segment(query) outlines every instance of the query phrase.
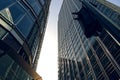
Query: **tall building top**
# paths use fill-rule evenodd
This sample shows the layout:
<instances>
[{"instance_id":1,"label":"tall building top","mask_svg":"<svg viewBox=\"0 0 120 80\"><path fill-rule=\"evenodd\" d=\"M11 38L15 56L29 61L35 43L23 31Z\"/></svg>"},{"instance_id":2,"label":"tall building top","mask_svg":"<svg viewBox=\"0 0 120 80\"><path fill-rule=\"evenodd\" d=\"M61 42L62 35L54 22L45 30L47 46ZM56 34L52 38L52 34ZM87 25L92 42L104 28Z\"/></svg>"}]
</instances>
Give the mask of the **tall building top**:
<instances>
[{"instance_id":1,"label":"tall building top","mask_svg":"<svg viewBox=\"0 0 120 80\"><path fill-rule=\"evenodd\" d=\"M120 18L119 7L112 4L103 0L64 0L59 14L58 25L58 61L59 69L58 74L59 72L58 79L61 80L116 80L120 79L120 30Z\"/></svg>"}]
</instances>

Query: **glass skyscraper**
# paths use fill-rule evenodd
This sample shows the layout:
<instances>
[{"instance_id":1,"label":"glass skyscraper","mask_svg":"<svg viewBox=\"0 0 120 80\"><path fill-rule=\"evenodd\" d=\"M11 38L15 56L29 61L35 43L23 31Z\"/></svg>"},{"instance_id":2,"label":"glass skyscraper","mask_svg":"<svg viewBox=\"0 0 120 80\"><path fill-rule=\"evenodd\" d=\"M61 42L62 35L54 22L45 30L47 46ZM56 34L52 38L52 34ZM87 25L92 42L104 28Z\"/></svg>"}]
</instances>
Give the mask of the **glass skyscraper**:
<instances>
[{"instance_id":1,"label":"glass skyscraper","mask_svg":"<svg viewBox=\"0 0 120 80\"><path fill-rule=\"evenodd\" d=\"M49 9L50 1L52 0L1 0L0 3L0 80L42 80L42 78L36 73L36 69L39 57L43 39L46 27L47 18Z\"/></svg>"},{"instance_id":2,"label":"glass skyscraper","mask_svg":"<svg viewBox=\"0 0 120 80\"><path fill-rule=\"evenodd\" d=\"M105 0L64 0L59 14L58 27L58 59L59 71L58 80L119 80L120 78L120 7L117 6L110 3Z\"/></svg>"}]
</instances>

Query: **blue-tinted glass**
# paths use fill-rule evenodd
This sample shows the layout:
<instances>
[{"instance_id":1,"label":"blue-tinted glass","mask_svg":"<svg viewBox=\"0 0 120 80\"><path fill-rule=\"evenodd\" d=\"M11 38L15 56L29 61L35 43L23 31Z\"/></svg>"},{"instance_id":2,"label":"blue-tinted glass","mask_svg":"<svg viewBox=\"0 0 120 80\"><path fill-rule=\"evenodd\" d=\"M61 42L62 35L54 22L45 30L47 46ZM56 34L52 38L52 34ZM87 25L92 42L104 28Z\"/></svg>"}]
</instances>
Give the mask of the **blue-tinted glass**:
<instances>
[{"instance_id":1,"label":"blue-tinted glass","mask_svg":"<svg viewBox=\"0 0 120 80\"><path fill-rule=\"evenodd\" d=\"M12 48L16 51L17 51L21 48L19 47L21 46L13 36L9 34L10 35L6 36L5 40L4 38L5 43L6 43Z\"/></svg>"},{"instance_id":2,"label":"blue-tinted glass","mask_svg":"<svg viewBox=\"0 0 120 80\"><path fill-rule=\"evenodd\" d=\"M1 57L0 58L0 76L3 77L4 77L6 72L9 70L11 63L12 65L12 60L6 55Z\"/></svg>"},{"instance_id":3,"label":"blue-tinted glass","mask_svg":"<svg viewBox=\"0 0 120 80\"><path fill-rule=\"evenodd\" d=\"M105 68L110 64L109 58L108 60L107 56L105 56L100 60L102 65L103 65L104 69Z\"/></svg>"},{"instance_id":4,"label":"blue-tinted glass","mask_svg":"<svg viewBox=\"0 0 120 80\"><path fill-rule=\"evenodd\" d=\"M38 25L37 24L35 25L34 26L29 35L27 39L28 41L28 43L30 47L31 48L35 39L36 36L34 36L38 34L37 33Z\"/></svg>"},{"instance_id":5,"label":"blue-tinted glass","mask_svg":"<svg viewBox=\"0 0 120 80\"><path fill-rule=\"evenodd\" d=\"M7 7L13 3L14 2L16 1L14 0L0 0L0 10L1 10Z\"/></svg>"},{"instance_id":6,"label":"blue-tinted glass","mask_svg":"<svg viewBox=\"0 0 120 80\"><path fill-rule=\"evenodd\" d=\"M45 0L40 0L43 5L45 2Z\"/></svg>"},{"instance_id":7,"label":"blue-tinted glass","mask_svg":"<svg viewBox=\"0 0 120 80\"><path fill-rule=\"evenodd\" d=\"M84 74L83 71L81 73L80 72L81 80L85 80Z\"/></svg>"},{"instance_id":8,"label":"blue-tinted glass","mask_svg":"<svg viewBox=\"0 0 120 80\"><path fill-rule=\"evenodd\" d=\"M2 55L4 54L4 50L0 49L0 58L1 56Z\"/></svg>"},{"instance_id":9,"label":"blue-tinted glass","mask_svg":"<svg viewBox=\"0 0 120 80\"><path fill-rule=\"evenodd\" d=\"M7 55L4 55L4 56L0 58L0 80L1 80L2 77L2 80L28 80L25 78L28 78L28 76L31 78L20 66L16 63L15 62L12 58Z\"/></svg>"},{"instance_id":10,"label":"blue-tinted glass","mask_svg":"<svg viewBox=\"0 0 120 80\"><path fill-rule=\"evenodd\" d=\"M16 4L10 7L9 9L12 16L13 20L15 23L23 16L24 16L25 12L23 8L17 3Z\"/></svg>"},{"instance_id":11,"label":"blue-tinted glass","mask_svg":"<svg viewBox=\"0 0 120 80\"><path fill-rule=\"evenodd\" d=\"M93 68L96 76L98 79L98 77L101 72L101 70L98 64Z\"/></svg>"},{"instance_id":12,"label":"blue-tinted glass","mask_svg":"<svg viewBox=\"0 0 120 80\"><path fill-rule=\"evenodd\" d=\"M0 40L6 33L6 32L1 26L0 24Z\"/></svg>"},{"instance_id":13,"label":"blue-tinted glass","mask_svg":"<svg viewBox=\"0 0 120 80\"><path fill-rule=\"evenodd\" d=\"M29 16L27 15L24 16L24 17L17 25L18 30L22 33L24 37L27 37L30 31L33 26L33 22Z\"/></svg>"},{"instance_id":14,"label":"blue-tinted glass","mask_svg":"<svg viewBox=\"0 0 120 80\"><path fill-rule=\"evenodd\" d=\"M37 14L38 15L39 15L41 8L41 7L38 1L34 0L28 0L28 2L32 7Z\"/></svg>"},{"instance_id":15,"label":"blue-tinted glass","mask_svg":"<svg viewBox=\"0 0 120 80\"><path fill-rule=\"evenodd\" d=\"M115 71L112 72L112 74L111 72L109 76L110 80L119 80L120 79L120 75L117 75L119 74Z\"/></svg>"},{"instance_id":16,"label":"blue-tinted glass","mask_svg":"<svg viewBox=\"0 0 120 80\"><path fill-rule=\"evenodd\" d=\"M96 59L93 55L90 60L93 67L97 62Z\"/></svg>"}]
</instances>

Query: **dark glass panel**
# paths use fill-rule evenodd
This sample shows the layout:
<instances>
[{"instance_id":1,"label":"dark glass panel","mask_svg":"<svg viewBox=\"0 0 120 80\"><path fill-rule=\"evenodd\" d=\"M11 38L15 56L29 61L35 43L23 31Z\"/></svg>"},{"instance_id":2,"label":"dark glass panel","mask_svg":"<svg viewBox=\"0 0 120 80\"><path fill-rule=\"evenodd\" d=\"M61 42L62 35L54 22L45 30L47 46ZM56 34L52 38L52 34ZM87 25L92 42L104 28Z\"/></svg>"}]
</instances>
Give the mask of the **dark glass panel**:
<instances>
[{"instance_id":1,"label":"dark glass panel","mask_svg":"<svg viewBox=\"0 0 120 80\"><path fill-rule=\"evenodd\" d=\"M82 67L81 62L78 62L79 73L82 69Z\"/></svg>"},{"instance_id":2,"label":"dark glass panel","mask_svg":"<svg viewBox=\"0 0 120 80\"><path fill-rule=\"evenodd\" d=\"M94 80L93 76L91 75L87 77L89 78L86 80Z\"/></svg>"},{"instance_id":3,"label":"dark glass panel","mask_svg":"<svg viewBox=\"0 0 120 80\"><path fill-rule=\"evenodd\" d=\"M16 39L11 35L9 33L9 36L8 34L4 40L5 44L6 43L16 51L18 51L19 50L21 45L20 45Z\"/></svg>"},{"instance_id":4,"label":"dark glass panel","mask_svg":"<svg viewBox=\"0 0 120 80\"><path fill-rule=\"evenodd\" d=\"M102 72L98 64L94 67L93 67L95 75L96 75L96 78L98 78L98 77L101 73Z\"/></svg>"},{"instance_id":5,"label":"dark glass panel","mask_svg":"<svg viewBox=\"0 0 120 80\"><path fill-rule=\"evenodd\" d=\"M27 39L28 43L30 47L31 49L33 44L33 43L35 40L36 35L37 35L38 26L39 25L35 24L30 33Z\"/></svg>"},{"instance_id":6,"label":"dark glass panel","mask_svg":"<svg viewBox=\"0 0 120 80\"><path fill-rule=\"evenodd\" d=\"M82 62L83 60L83 65L86 66L87 65L87 61L86 58L83 58Z\"/></svg>"},{"instance_id":7,"label":"dark glass panel","mask_svg":"<svg viewBox=\"0 0 120 80\"><path fill-rule=\"evenodd\" d=\"M99 78L96 79L98 80L106 80L103 74L100 74Z\"/></svg>"},{"instance_id":8,"label":"dark glass panel","mask_svg":"<svg viewBox=\"0 0 120 80\"><path fill-rule=\"evenodd\" d=\"M0 10L1 10L7 7L16 1L14 0L1 0L0 3Z\"/></svg>"},{"instance_id":9,"label":"dark glass panel","mask_svg":"<svg viewBox=\"0 0 120 80\"><path fill-rule=\"evenodd\" d=\"M13 20L15 23L23 17L25 13L25 10L17 3L15 4L9 8L10 12L12 16Z\"/></svg>"},{"instance_id":10,"label":"dark glass panel","mask_svg":"<svg viewBox=\"0 0 120 80\"><path fill-rule=\"evenodd\" d=\"M29 3L37 14L38 16L42 7L40 5L38 1L34 0L28 0L27 2Z\"/></svg>"},{"instance_id":11,"label":"dark glass panel","mask_svg":"<svg viewBox=\"0 0 120 80\"><path fill-rule=\"evenodd\" d=\"M39 1L43 4L41 5L44 5L45 1L46 0L41 0Z\"/></svg>"},{"instance_id":12,"label":"dark glass panel","mask_svg":"<svg viewBox=\"0 0 120 80\"><path fill-rule=\"evenodd\" d=\"M93 47L95 50L100 46L98 42L98 41L96 41L93 43Z\"/></svg>"},{"instance_id":13,"label":"dark glass panel","mask_svg":"<svg viewBox=\"0 0 120 80\"><path fill-rule=\"evenodd\" d=\"M120 79L120 75L114 70L113 72L109 74L109 76L110 80L119 80Z\"/></svg>"},{"instance_id":14,"label":"dark glass panel","mask_svg":"<svg viewBox=\"0 0 120 80\"><path fill-rule=\"evenodd\" d=\"M89 58L92 58L90 57L94 54L93 53L90 48L87 53Z\"/></svg>"},{"instance_id":15,"label":"dark glass panel","mask_svg":"<svg viewBox=\"0 0 120 80\"><path fill-rule=\"evenodd\" d=\"M0 39L7 33L6 30L4 30L1 26L0 24Z\"/></svg>"},{"instance_id":16,"label":"dark glass panel","mask_svg":"<svg viewBox=\"0 0 120 80\"><path fill-rule=\"evenodd\" d=\"M5 56L0 57L0 77L1 75L4 79L4 77L7 71L8 73L10 66L12 64L12 60L8 57L10 56L5 55Z\"/></svg>"},{"instance_id":17,"label":"dark glass panel","mask_svg":"<svg viewBox=\"0 0 120 80\"><path fill-rule=\"evenodd\" d=\"M31 16L25 15L24 17L17 25L18 30L22 33L24 37L27 37L31 30L33 26L33 22L30 17Z\"/></svg>"},{"instance_id":18,"label":"dark glass panel","mask_svg":"<svg viewBox=\"0 0 120 80\"><path fill-rule=\"evenodd\" d=\"M90 70L88 63L85 67L85 71L87 75L90 71Z\"/></svg>"},{"instance_id":19,"label":"dark glass panel","mask_svg":"<svg viewBox=\"0 0 120 80\"><path fill-rule=\"evenodd\" d=\"M97 62L95 57L93 55L90 60L90 61L93 67L94 66L95 66Z\"/></svg>"},{"instance_id":20,"label":"dark glass panel","mask_svg":"<svg viewBox=\"0 0 120 80\"><path fill-rule=\"evenodd\" d=\"M107 56L104 56L100 61L103 67L106 68L106 65L107 67L110 63L109 58L108 60Z\"/></svg>"},{"instance_id":21,"label":"dark glass panel","mask_svg":"<svg viewBox=\"0 0 120 80\"><path fill-rule=\"evenodd\" d=\"M4 50L0 49L0 57L4 54Z\"/></svg>"},{"instance_id":22,"label":"dark glass panel","mask_svg":"<svg viewBox=\"0 0 120 80\"><path fill-rule=\"evenodd\" d=\"M81 78L81 80L85 80L85 76L83 72L83 70L80 74Z\"/></svg>"},{"instance_id":23,"label":"dark glass panel","mask_svg":"<svg viewBox=\"0 0 120 80\"><path fill-rule=\"evenodd\" d=\"M102 48L100 47L99 47L96 52L96 53L99 58L100 59L104 54L105 56L105 54Z\"/></svg>"}]
</instances>

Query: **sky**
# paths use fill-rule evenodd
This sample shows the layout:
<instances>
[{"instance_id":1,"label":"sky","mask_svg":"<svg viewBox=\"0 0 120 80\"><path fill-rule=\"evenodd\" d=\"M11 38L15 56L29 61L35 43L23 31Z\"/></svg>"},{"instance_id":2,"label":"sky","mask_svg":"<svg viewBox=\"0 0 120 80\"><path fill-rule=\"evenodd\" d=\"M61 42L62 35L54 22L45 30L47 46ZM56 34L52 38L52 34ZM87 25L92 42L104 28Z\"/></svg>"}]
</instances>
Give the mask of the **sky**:
<instances>
[{"instance_id":1,"label":"sky","mask_svg":"<svg viewBox=\"0 0 120 80\"><path fill-rule=\"evenodd\" d=\"M62 2L62 0L52 0L50 7L50 9L49 13L47 26L43 42L43 46L42 47L40 56L39 61L37 68L37 71L43 79L44 80L58 80L58 61L57 63L58 59L57 61L58 56L57 58L58 53L57 44L58 46L57 42L58 44L57 40L58 42L57 37L57 27L58 15Z\"/></svg>"},{"instance_id":2,"label":"sky","mask_svg":"<svg viewBox=\"0 0 120 80\"><path fill-rule=\"evenodd\" d=\"M120 7L120 0L105 0L108 1Z\"/></svg>"},{"instance_id":3,"label":"sky","mask_svg":"<svg viewBox=\"0 0 120 80\"><path fill-rule=\"evenodd\" d=\"M42 47L40 56L38 65L37 69L37 73L41 75L40 76L44 79L42 80L58 80L58 62L56 61L58 61L57 57L58 59L57 55L58 57L58 44L57 40L58 42L57 37L58 39L57 34L57 26L58 16L61 5L63 1L64 0L52 0L49 13L47 26L43 42L43 46ZM120 0L106 0L119 6L120 6Z\"/></svg>"}]
</instances>

